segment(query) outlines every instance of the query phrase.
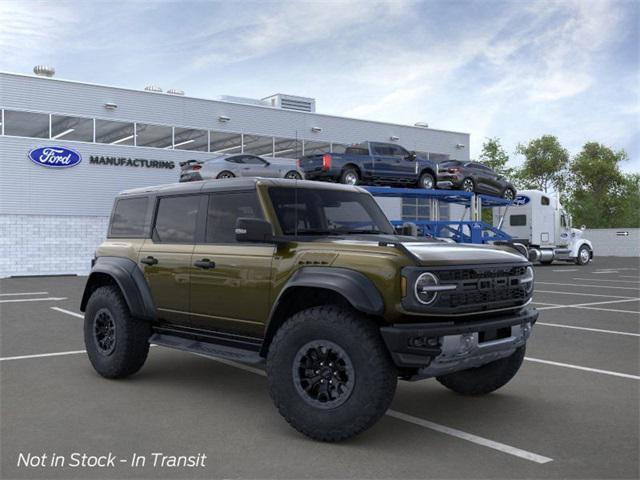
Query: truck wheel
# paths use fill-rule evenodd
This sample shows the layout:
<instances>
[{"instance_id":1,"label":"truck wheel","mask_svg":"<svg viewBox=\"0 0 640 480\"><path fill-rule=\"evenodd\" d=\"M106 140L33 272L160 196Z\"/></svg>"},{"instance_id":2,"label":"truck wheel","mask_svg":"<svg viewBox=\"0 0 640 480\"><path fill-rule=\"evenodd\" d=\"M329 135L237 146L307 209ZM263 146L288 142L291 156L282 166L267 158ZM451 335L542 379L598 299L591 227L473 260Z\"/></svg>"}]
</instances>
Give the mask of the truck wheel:
<instances>
[{"instance_id":1,"label":"truck wheel","mask_svg":"<svg viewBox=\"0 0 640 480\"><path fill-rule=\"evenodd\" d=\"M340 183L348 185L357 185L359 182L359 177L358 173L355 169L351 168L347 168L343 170L343 171L340 177Z\"/></svg>"},{"instance_id":2,"label":"truck wheel","mask_svg":"<svg viewBox=\"0 0 640 480\"><path fill-rule=\"evenodd\" d=\"M433 175L425 172L420 176L418 184L419 188L428 189L434 189L435 187L435 180Z\"/></svg>"},{"instance_id":3,"label":"truck wheel","mask_svg":"<svg viewBox=\"0 0 640 480\"><path fill-rule=\"evenodd\" d=\"M591 259L591 255L590 250L586 245L582 245L579 249L578 254L576 258L576 263L579 265L584 265L588 264Z\"/></svg>"},{"instance_id":4,"label":"truck wheel","mask_svg":"<svg viewBox=\"0 0 640 480\"><path fill-rule=\"evenodd\" d=\"M437 377L437 379L442 385L455 392L464 395L483 395L494 391L502 387L512 379L518 371L524 359L526 347L522 346L515 351L511 356L495 361L477 368L469 369Z\"/></svg>"},{"instance_id":5,"label":"truck wheel","mask_svg":"<svg viewBox=\"0 0 640 480\"><path fill-rule=\"evenodd\" d=\"M335 305L329 305L310 308L296 313L281 326L270 345L267 361L267 375L270 394L281 415L297 430L313 439L330 442L348 439L368 429L385 413L394 395L397 383L397 371L385 347L375 324L354 311Z\"/></svg>"},{"instance_id":6,"label":"truck wheel","mask_svg":"<svg viewBox=\"0 0 640 480\"><path fill-rule=\"evenodd\" d=\"M104 286L96 289L89 298L85 312L84 331L85 346L92 365L99 374L107 378L122 378L136 373L145 363L149 349L148 340L151 334L149 323L131 317L128 307L118 288L111 286Z\"/></svg>"}]
</instances>

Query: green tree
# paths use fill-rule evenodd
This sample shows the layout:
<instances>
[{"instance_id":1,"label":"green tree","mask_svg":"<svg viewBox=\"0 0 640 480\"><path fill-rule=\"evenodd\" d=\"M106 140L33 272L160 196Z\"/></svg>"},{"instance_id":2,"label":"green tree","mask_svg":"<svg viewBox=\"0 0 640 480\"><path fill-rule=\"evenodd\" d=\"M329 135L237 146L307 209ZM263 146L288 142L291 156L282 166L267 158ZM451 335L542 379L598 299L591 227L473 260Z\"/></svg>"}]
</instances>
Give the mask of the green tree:
<instances>
[{"instance_id":1,"label":"green tree","mask_svg":"<svg viewBox=\"0 0 640 480\"><path fill-rule=\"evenodd\" d=\"M596 142L588 142L572 160L569 168L570 176L569 198L567 202L567 207L572 214L576 225L584 224L591 228L635 227L640 226L640 198L639 188L640 176L636 174L624 175L620 169L620 162L627 160L627 154L622 150L616 152L609 148Z\"/></svg>"},{"instance_id":2,"label":"green tree","mask_svg":"<svg viewBox=\"0 0 640 480\"><path fill-rule=\"evenodd\" d=\"M499 173L508 177L512 175L514 169L507 166L510 159L508 155L502 146L499 138L494 137L492 138L487 138L482 147L482 151L479 157L479 161Z\"/></svg>"},{"instance_id":3,"label":"green tree","mask_svg":"<svg viewBox=\"0 0 640 480\"><path fill-rule=\"evenodd\" d=\"M539 138L531 140L526 144L521 144L517 146L516 152L524 156L525 160L523 165L516 174L519 186L538 189L548 192L552 188L557 192L562 192L566 185L566 169L569 162L569 152L563 148L556 137L552 135L544 135Z\"/></svg>"}]
</instances>

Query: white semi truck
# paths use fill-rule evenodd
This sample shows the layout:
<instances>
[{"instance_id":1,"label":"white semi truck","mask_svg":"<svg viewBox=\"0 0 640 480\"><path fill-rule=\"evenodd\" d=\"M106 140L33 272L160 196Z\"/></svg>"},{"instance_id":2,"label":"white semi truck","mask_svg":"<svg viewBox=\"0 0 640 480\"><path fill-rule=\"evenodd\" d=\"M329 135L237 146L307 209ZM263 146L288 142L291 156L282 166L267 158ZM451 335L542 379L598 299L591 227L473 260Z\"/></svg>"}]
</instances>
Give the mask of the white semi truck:
<instances>
[{"instance_id":1,"label":"white semi truck","mask_svg":"<svg viewBox=\"0 0 640 480\"><path fill-rule=\"evenodd\" d=\"M512 205L493 209L493 222L494 226L504 231L512 237L514 243L521 243L527 247L530 261L548 264L555 260L575 262L580 265L588 264L593 258L593 248L590 241L583 238L584 226L580 229L572 228L572 220L570 216L564 209L557 198L538 190L525 190L519 192Z\"/></svg>"}]
</instances>

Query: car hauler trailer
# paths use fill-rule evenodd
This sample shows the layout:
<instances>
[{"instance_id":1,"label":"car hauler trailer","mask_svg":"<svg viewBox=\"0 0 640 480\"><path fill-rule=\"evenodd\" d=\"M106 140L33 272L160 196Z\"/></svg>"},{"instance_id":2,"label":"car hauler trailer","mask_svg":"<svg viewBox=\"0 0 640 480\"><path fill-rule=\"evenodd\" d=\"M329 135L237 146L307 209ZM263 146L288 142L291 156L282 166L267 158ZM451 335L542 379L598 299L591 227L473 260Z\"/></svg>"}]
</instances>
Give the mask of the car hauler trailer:
<instances>
[{"instance_id":1,"label":"car hauler trailer","mask_svg":"<svg viewBox=\"0 0 640 480\"><path fill-rule=\"evenodd\" d=\"M593 247L590 241L583 238L584 226L580 229L572 228L572 220L557 198L537 190L527 190L519 192L512 204L507 207L501 207L493 209L493 225L510 236L512 241L526 245L529 251L529 257L531 261L549 264L555 260L562 261L570 261L582 265L589 263L593 258Z\"/></svg>"}]
</instances>

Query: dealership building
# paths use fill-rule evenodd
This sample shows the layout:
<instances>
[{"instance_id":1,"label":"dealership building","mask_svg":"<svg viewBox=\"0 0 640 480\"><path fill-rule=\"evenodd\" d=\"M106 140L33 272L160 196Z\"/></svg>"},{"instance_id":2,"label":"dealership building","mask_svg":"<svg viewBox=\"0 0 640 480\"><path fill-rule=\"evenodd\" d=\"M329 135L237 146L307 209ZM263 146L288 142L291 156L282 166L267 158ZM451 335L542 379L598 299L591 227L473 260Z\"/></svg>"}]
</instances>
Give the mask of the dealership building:
<instances>
[{"instance_id":1,"label":"dealership building","mask_svg":"<svg viewBox=\"0 0 640 480\"><path fill-rule=\"evenodd\" d=\"M306 154L344 151L345 146L367 140L396 143L438 161L449 158L469 160L469 134L432 129L423 124L412 126L361 120L315 113L315 99L279 94L262 99L227 97L208 99L190 97L178 90L163 91L156 87L135 90L52 78L53 70L46 67L36 67L37 75L0 73L0 277L23 275L87 274L96 245L104 240L114 196L121 190L179 181L180 162L192 159L203 160L225 153L249 153L263 156L295 159ZM409 220L429 217L429 205L410 200L387 199L382 205L389 217ZM29 153L35 151L41 156L59 150L75 152L73 165L66 168L49 168L32 160ZM439 217L447 218L448 211L444 206Z\"/></svg>"}]
</instances>

